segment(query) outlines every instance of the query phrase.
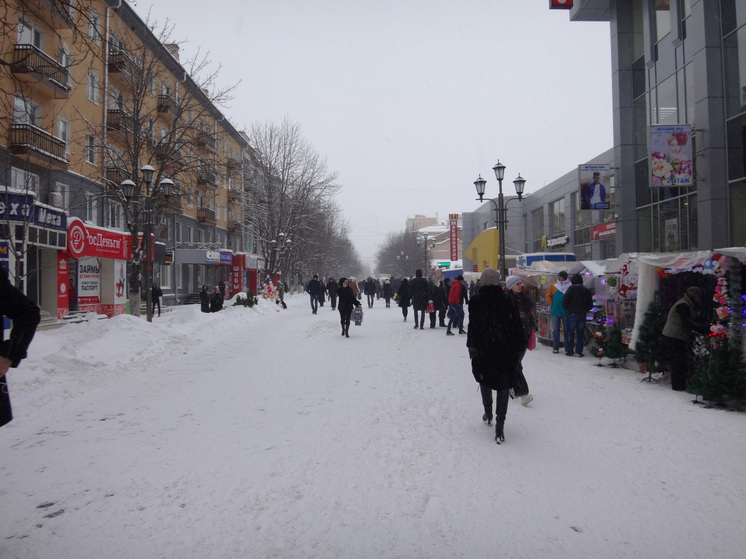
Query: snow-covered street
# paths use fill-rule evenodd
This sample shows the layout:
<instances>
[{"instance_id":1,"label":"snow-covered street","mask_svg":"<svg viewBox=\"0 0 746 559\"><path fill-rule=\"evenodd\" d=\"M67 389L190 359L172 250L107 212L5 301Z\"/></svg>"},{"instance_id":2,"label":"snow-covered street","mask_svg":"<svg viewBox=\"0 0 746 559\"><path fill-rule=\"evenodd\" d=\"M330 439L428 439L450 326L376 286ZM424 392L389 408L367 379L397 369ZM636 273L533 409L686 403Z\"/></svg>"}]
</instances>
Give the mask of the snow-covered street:
<instances>
[{"instance_id":1,"label":"snow-covered street","mask_svg":"<svg viewBox=\"0 0 746 559\"><path fill-rule=\"evenodd\" d=\"M483 423L479 390L471 375L464 336L446 337L444 328L414 330L412 315L403 323L400 308L378 301L347 340L340 335L339 315L326 304L313 316L306 295L293 295L284 311L264 300L254 309L229 306L221 313L201 314L198 306L177 307L151 323L127 315L38 333L23 364L8 375L15 420L0 430L0 559L201 558L559 558L739 558L746 550L743 522L746 511L746 414L691 405L692 395L672 391L669 383L647 384L633 370L596 367L597 358L570 358L542 346L527 354L523 364L534 401L526 408L511 400L503 445L494 444L494 430Z\"/></svg>"}]
</instances>

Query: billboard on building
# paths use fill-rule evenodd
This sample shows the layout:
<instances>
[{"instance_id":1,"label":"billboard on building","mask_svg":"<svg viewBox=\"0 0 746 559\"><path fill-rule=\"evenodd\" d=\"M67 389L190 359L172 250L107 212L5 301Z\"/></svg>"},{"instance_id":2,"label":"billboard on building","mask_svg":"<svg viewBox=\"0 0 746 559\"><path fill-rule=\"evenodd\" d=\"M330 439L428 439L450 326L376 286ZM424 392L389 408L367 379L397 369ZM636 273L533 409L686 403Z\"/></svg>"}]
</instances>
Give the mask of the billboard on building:
<instances>
[{"instance_id":1,"label":"billboard on building","mask_svg":"<svg viewBox=\"0 0 746 559\"><path fill-rule=\"evenodd\" d=\"M650 184L654 187L675 187L690 186L694 185L692 159L692 130L691 125L670 125L666 126L650 126L652 152L650 159Z\"/></svg>"},{"instance_id":2,"label":"billboard on building","mask_svg":"<svg viewBox=\"0 0 746 559\"><path fill-rule=\"evenodd\" d=\"M587 164L583 165L579 165L579 171L580 210L604 210L610 208L610 189L611 169L610 165L602 165Z\"/></svg>"}]
</instances>

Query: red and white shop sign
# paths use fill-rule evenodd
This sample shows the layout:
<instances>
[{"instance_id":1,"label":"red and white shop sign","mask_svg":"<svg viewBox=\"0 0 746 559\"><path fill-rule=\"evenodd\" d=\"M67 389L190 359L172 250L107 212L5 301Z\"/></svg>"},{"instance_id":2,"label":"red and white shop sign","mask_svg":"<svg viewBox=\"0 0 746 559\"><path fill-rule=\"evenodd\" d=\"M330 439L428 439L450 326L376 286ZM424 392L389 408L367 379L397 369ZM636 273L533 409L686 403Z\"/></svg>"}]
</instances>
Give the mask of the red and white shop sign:
<instances>
[{"instance_id":1,"label":"red and white shop sign","mask_svg":"<svg viewBox=\"0 0 746 559\"><path fill-rule=\"evenodd\" d=\"M80 219L71 218L68 225L68 252L73 258L78 259L88 256L93 257L127 260L131 260L132 256L131 235L120 231L96 227L90 225L86 226ZM151 235L151 254L153 254L154 244L154 239Z\"/></svg>"},{"instance_id":2,"label":"red and white shop sign","mask_svg":"<svg viewBox=\"0 0 746 559\"><path fill-rule=\"evenodd\" d=\"M606 238L615 236L616 225L614 221L610 223L606 223L601 225L593 226L591 230L591 234L592 240L601 240Z\"/></svg>"}]
</instances>

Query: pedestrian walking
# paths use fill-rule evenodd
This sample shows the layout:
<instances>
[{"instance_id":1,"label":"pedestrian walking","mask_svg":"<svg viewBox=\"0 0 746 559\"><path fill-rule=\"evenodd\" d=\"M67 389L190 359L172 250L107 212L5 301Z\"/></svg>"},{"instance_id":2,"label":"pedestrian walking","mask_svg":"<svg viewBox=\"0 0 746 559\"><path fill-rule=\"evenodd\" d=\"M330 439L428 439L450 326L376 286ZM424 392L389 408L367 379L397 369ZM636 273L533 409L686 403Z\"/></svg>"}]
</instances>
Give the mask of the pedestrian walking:
<instances>
[{"instance_id":1,"label":"pedestrian walking","mask_svg":"<svg viewBox=\"0 0 746 559\"><path fill-rule=\"evenodd\" d=\"M310 301L312 312L312 314L317 314L319 299L319 295L322 290L322 286L318 279L318 275L314 274L312 278L308 283L306 287L306 291L310 297Z\"/></svg>"},{"instance_id":2,"label":"pedestrian walking","mask_svg":"<svg viewBox=\"0 0 746 559\"><path fill-rule=\"evenodd\" d=\"M390 308L390 304L391 298L393 294L393 288L389 279L386 279L383 284L382 289L385 302L386 308Z\"/></svg>"},{"instance_id":3,"label":"pedestrian walking","mask_svg":"<svg viewBox=\"0 0 746 559\"><path fill-rule=\"evenodd\" d=\"M329 277L325 288L327 292L330 302L332 311L336 310L337 302L337 292L339 288L339 284L335 281L333 277Z\"/></svg>"},{"instance_id":4,"label":"pedestrian walking","mask_svg":"<svg viewBox=\"0 0 746 559\"><path fill-rule=\"evenodd\" d=\"M365 296L366 294L367 304L369 309L373 308L373 305L375 300L376 288L375 283L372 277L368 277L364 284L363 289Z\"/></svg>"},{"instance_id":5,"label":"pedestrian walking","mask_svg":"<svg viewBox=\"0 0 746 559\"><path fill-rule=\"evenodd\" d=\"M524 346L523 328L518 308L515 304L505 293L500 285L500 276L496 269L488 268L482 272L480 290L469 302L469 324L467 341L473 374L480 387L484 412L482 419L490 425L493 415L493 390L496 391L495 406L495 440L498 445L505 441L504 425L508 408L509 392L513 385L521 351Z\"/></svg>"},{"instance_id":6,"label":"pedestrian walking","mask_svg":"<svg viewBox=\"0 0 746 559\"><path fill-rule=\"evenodd\" d=\"M458 275L451 285L448 298L449 306L449 320L446 335L454 335L450 328L455 324L459 330L459 334L467 334L463 327L464 321L464 313L463 302L466 289L463 283L463 275Z\"/></svg>"},{"instance_id":7,"label":"pedestrian walking","mask_svg":"<svg viewBox=\"0 0 746 559\"><path fill-rule=\"evenodd\" d=\"M414 315L415 329L424 327L425 315L427 308L429 297L429 290L427 282L423 277L423 273L421 269L417 269L415 273L415 278L410 282L409 287Z\"/></svg>"},{"instance_id":8,"label":"pedestrian walking","mask_svg":"<svg viewBox=\"0 0 746 559\"><path fill-rule=\"evenodd\" d=\"M397 303L400 307L402 309L403 321L406 322L408 314L408 309L410 305L411 299L411 295L409 287L409 282L406 277L401 280L399 288L397 292Z\"/></svg>"},{"instance_id":9,"label":"pedestrian walking","mask_svg":"<svg viewBox=\"0 0 746 559\"><path fill-rule=\"evenodd\" d=\"M349 338L349 332L350 320L353 308L361 306L361 304L355 295L352 289L349 285L347 278L340 278L340 286L337 293L338 301L338 308L340 316L340 321L342 328L342 335Z\"/></svg>"}]
</instances>

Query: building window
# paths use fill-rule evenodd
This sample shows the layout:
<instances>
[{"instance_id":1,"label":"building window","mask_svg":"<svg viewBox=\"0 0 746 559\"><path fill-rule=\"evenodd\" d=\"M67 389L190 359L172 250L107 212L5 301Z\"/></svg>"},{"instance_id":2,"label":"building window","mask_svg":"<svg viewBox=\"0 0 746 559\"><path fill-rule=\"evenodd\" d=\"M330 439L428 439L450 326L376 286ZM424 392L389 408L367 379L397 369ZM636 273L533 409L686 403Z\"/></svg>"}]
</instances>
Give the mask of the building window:
<instances>
[{"instance_id":1,"label":"building window","mask_svg":"<svg viewBox=\"0 0 746 559\"><path fill-rule=\"evenodd\" d=\"M121 226L121 208L118 202L112 200L108 200L106 204L106 221L105 226L115 229L119 229Z\"/></svg>"},{"instance_id":2,"label":"building window","mask_svg":"<svg viewBox=\"0 0 746 559\"><path fill-rule=\"evenodd\" d=\"M97 164L97 150L96 137L89 133L86 137L86 146L85 150L86 156L86 161L94 165Z\"/></svg>"},{"instance_id":3,"label":"building window","mask_svg":"<svg viewBox=\"0 0 746 559\"><path fill-rule=\"evenodd\" d=\"M88 72L87 95L89 100L97 104L99 103L99 90L100 86L99 77L94 71L90 70Z\"/></svg>"},{"instance_id":4,"label":"building window","mask_svg":"<svg viewBox=\"0 0 746 559\"><path fill-rule=\"evenodd\" d=\"M89 16L89 29L88 33L89 37L95 44L100 45L101 43L101 23L100 16L94 11L90 9Z\"/></svg>"},{"instance_id":5,"label":"building window","mask_svg":"<svg viewBox=\"0 0 746 559\"><path fill-rule=\"evenodd\" d=\"M68 46L64 44L60 46L59 53L58 61L62 67L64 67L66 71L66 85L72 85L72 70L73 60L72 56L69 52Z\"/></svg>"},{"instance_id":6,"label":"building window","mask_svg":"<svg viewBox=\"0 0 746 559\"><path fill-rule=\"evenodd\" d=\"M57 121L57 137L61 140L65 142L65 153L70 153L70 123L64 119L58 116Z\"/></svg>"},{"instance_id":7,"label":"building window","mask_svg":"<svg viewBox=\"0 0 746 559\"><path fill-rule=\"evenodd\" d=\"M186 243L189 244L193 244L193 238L194 240L193 233L193 227L191 226L187 226L187 232Z\"/></svg>"},{"instance_id":8,"label":"building window","mask_svg":"<svg viewBox=\"0 0 746 559\"><path fill-rule=\"evenodd\" d=\"M86 193L85 198L86 205L86 210L85 217L86 221L97 224L98 220L98 208L97 199L96 195L90 193Z\"/></svg>"},{"instance_id":9,"label":"building window","mask_svg":"<svg viewBox=\"0 0 746 559\"><path fill-rule=\"evenodd\" d=\"M670 33L671 29L671 25L670 4L669 0L653 0L653 10L654 26L656 34L655 42L659 42L664 37Z\"/></svg>"},{"instance_id":10,"label":"building window","mask_svg":"<svg viewBox=\"0 0 746 559\"><path fill-rule=\"evenodd\" d=\"M14 123L19 124L30 124L39 127L41 126L41 106L38 104L20 95L16 94L14 100Z\"/></svg>"},{"instance_id":11,"label":"building window","mask_svg":"<svg viewBox=\"0 0 746 559\"><path fill-rule=\"evenodd\" d=\"M11 167L11 186L16 189L20 190L38 192L40 184L38 175L15 167Z\"/></svg>"},{"instance_id":12,"label":"building window","mask_svg":"<svg viewBox=\"0 0 746 559\"><path fill-rule=\"evenodd\" d=\"M42 31L37 27L23 18L19 18L19 23L17 41L18 44L29 44L43 51L43 41L44 35Z\"/></svg>"},{"instance_id":13,"label":"building window","mask_svg":"<svg viewBox=\"0 0 746 559\"><path fill-rule=\"evenodd\" d=\"M566 231L565 216L565 200L563 198L549 204L550 227L552 235L558 235L562 234Z\"/></svg>"}]
</instances>

